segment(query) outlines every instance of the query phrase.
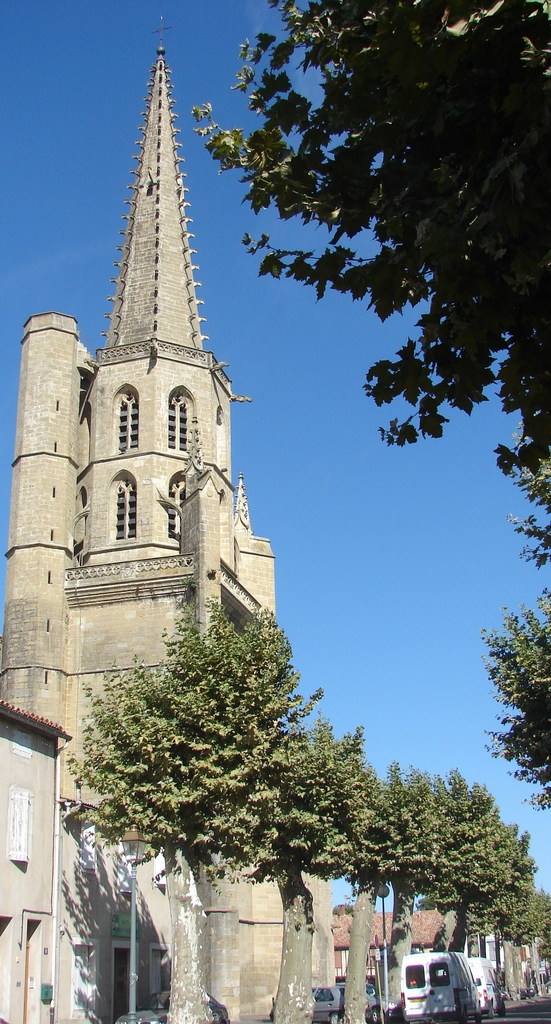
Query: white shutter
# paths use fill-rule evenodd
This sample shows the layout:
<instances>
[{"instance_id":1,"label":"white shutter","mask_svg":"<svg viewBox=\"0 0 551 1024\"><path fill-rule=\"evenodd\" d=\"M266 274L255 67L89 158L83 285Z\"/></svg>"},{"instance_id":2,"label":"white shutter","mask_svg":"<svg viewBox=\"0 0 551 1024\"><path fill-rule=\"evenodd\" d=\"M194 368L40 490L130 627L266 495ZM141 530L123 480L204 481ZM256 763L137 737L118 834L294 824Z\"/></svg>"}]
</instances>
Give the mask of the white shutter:
<instances>
[{"instance_id":1,"label":"white shutter","mask_svg":"<svg viewBox=\"0 0 551 1024\"><path fill-rule=\"evenodd\" d=\"M127 893L131 892L131 867L121 855L116 862L116 887L119 892L123 893Z\"/></svg>"},{"instance_id":2,"label":"white shutter","mask_svg":"<svg viewBox=\"0 0 551 1024\"><path fill-rule=\"evenodd\" d=\"M28 862L30 853L30 836L32 793L28 790L15 786L11 786L9 793L8 855L9 860L19 862Z\"/></svg>"},{"instance_id":3,"label":"white shutter","mask_svg":"<svg viewBox=\"0 0 551 1024\"><path fill-rule=\"evenodd\" d=\"M72 986L72 1017L94 1019L95 989L95 980L94 947L88 943L76 940L73 945Z\"/></svg>"},{"instance_id":4,"label":"white shutter","mask_svg":"<svg viewBox=\"0 0 551 1024\"><path fill-rule=\"evenodd\" d=\"M80 844L80 863L84 871L96 872L96 829L95 825L83 824L81 829Z\"/></svg>"}]
</instances>

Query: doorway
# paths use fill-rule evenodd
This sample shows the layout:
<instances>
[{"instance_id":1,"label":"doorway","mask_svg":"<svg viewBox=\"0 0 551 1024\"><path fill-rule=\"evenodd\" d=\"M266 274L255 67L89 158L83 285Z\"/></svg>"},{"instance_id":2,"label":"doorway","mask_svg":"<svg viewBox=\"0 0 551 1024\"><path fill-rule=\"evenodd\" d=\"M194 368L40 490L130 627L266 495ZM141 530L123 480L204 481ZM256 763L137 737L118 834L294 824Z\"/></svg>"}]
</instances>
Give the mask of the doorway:
<instances>
[{"instance_id":1,"label":"doorway","mask_svg":"<svg viewBox=\"0 0 551 1024\"><path fill-rule=\"evenodd\" d=\"M130 947L120 947L118 946L113 948L113 1020L116 1021L119 1016L128 1012L129 1007L128 1001Z\"/></svg>"},{"instance_id":2,"label":"doorway","mask_svg":"<svg viewBox=\"0 0 551 1024\"><path fill-rule=\"evenodd\" d=\"M40 1016L40 991L41 977L40 972L41 960L39 920L28 920L26 931L25 956L24 998L23 1011L23 1024L38 1024Z\"/></svg>"}]
</instances>

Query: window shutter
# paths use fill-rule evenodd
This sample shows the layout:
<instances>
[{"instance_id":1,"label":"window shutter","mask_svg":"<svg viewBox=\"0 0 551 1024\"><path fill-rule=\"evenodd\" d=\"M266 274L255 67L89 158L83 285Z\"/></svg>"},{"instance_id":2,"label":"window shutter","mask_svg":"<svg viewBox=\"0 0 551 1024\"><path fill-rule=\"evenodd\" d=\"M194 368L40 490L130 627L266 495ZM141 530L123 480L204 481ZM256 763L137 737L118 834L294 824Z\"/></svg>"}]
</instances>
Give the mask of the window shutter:
<instances>
[{"instance_id":1,"label":"window shutter","mask_svg":"<svg viewBox=\"0 0 551 1024\"><path fill-rule=\"evenodd\" d=\"M116 886L119 892L123 893L127 893L131 892L131 868L122 855L116 862Z\"/></svg>"},{"instance_id":2,"label":"window shutter","mask_svg":"<svg viewBox=\"0 0 551 1024\"><path fill-rule=\"evenodd\" d=\"M8 857L11 860L17 862L28 862L30 850L30 824L32 797L32 793L28 790L15 786L11 786L9 793Z\"/></svg>"},{"instance_id":3,"label":"window shutter","mask_svg":"<svg viewBox=\"0 0 551 1024\"><path fill-rule=\"evenodd\" d=\"M96 834L96 829L95 825L83 825L81 830L80 843L80 863L84 871L96 872L96 848L95 844Z\"/></svg>"}]
</instances>

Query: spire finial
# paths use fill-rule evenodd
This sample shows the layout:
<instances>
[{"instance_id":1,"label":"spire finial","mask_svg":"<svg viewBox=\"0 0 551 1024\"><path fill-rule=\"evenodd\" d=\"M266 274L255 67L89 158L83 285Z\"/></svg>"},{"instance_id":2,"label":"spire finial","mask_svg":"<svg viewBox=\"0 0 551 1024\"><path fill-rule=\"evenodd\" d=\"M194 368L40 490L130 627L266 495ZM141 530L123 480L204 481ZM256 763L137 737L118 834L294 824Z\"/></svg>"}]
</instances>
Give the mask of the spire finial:
<instances>
[{"instance_id":1,"label":"spire finial","mask_svg":"<svg viewBox=\"0 0 551 1024\"><path fill-rule=\"evenodd\" d=\"M187 209L175 135L173 104L169 68L161 54L155 60L151 68L146 108L144 112L134 181L117 280L107 344L108 348L129 344L158 345L162 342L202 350L204 340L196 295L195 269ZM167 29L161 18L159 35Z\"/></svg>"},{"instance_id":2,"label":"spire finial","mask_svg":"<svg viewBox=\"0 0 551 1024\"><path fill-rule=\"evenodd\" d=\"M163 37L164 32L172 28L171 26L165 26L163 21L163 17L161 14L160 19L160 24L159 28L153 31L153 34L159 34L160 39L159 41L159 45L157 49L157 54L162 57L165 53Z\"/></svg>"},{"instance_id":3,"label":"spire finial","mask_svg":"<svg viewBox=\"0 0 551 1024\"><path fill-rule=\"evenodd\" d=\"M241 524L248 532L252 534L252 528L250 518L249 508L247 495L245 487L243 474L239 472L238 485L235 504L234 517L235 522Z\"/></svg>"}]
</instances>

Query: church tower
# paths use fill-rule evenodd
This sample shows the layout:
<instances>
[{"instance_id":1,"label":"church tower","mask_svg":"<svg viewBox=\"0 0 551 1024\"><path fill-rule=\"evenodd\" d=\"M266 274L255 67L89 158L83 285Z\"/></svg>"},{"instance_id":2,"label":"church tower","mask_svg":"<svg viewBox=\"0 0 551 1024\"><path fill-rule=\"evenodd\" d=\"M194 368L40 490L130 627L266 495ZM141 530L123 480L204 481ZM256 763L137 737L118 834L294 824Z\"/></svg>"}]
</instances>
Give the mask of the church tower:
<instances>
[{"instance_id":1,"label":"church tower","mask_svg":"<svg viewBox=\"0 0 551 1024\"><path fill-rule=\"evenodd\" d=\"M8 550L1 698L19 708L58 724L72 737L71 752L80 755L88 689L98 690L106 673L131 667L135 660L151 667L164 658L164 633L170 635L183 604L192 604L199 624L206 624L210 599L220 602L238 628L260 607L274 608L274 560L268 540L253 535L243 477L232 483L230 411L234 397L224 364L205 346L186 189L179 162L169 70L161 44L152 70L133 185L129 201L105 344L93 357L80 342L75 318L55 311L31 316L24 329ZM281 936L281 906L274 888L242 884L206 894L212 993L228 1004L231 1016L267 1011L276 986ZM85 895L94 920L75 910L83 896L82 847L74 824L72 842L65 842L63 870L66 926L62 943L79 934L78 949L94 950L97 978L116 980L120 958L105 879L101 893ZM157 886L144 915L158 941L149 943L150 955L166 941L168 920ZM61 783L68 830L72 805L92 800L65 770ZM314 977L326 983L332 956L329 931L321 929ZM96 1015L111 1022L117 1014L117 998L97 990ZM62 945L60 964L75 975L75 954Z\"/></svg>"},{"instance_id":2,"label":"church tower","mask_svg":"<svg viewBox=\"0 0 551 1024\"><path fill-rule=\"evenodd\" d=\"M258 607L274 607L273 557L269 542L252 534L243 480L235 491L231 475L231 384L223 366L205 346L195 272L186 189L177 154L169 72L161 45L152 71L132 194L128 209L105 347L92 358L79 341L74 318L52 312L31 317L25 328L10 525L2 687L5 699L66 726L79 744L82 685L107 670L131 666L135 657L152 666L164 656L163 632L170 632L183 601L194 599L198 622L205 623L209 598L220 601L236 624L243 623Z\"/></svg>"}]
</instances>

